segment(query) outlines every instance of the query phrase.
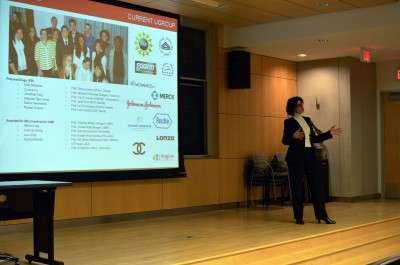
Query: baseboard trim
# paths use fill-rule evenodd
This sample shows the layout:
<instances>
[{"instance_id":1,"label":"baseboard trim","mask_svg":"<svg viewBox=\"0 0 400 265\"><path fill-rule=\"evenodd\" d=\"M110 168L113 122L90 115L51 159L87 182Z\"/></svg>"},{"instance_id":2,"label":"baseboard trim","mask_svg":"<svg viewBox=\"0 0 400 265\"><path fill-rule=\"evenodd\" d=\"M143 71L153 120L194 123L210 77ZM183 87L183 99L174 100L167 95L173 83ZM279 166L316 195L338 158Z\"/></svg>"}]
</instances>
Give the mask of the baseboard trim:
<instances>
[{"instance_id":1,"label":"baseboard trim","mask_svg":"<svg viewBox=\"0 0 400 265\"><path fill-rule=\"evenodd\" d=\"M157 210L153 211L132 213L117 214L100 216L95 216L63 220L55 220L54 224L56 228L66 228L76 226L81 226L105 223L120 222L144 219L150 218L169 217L206 212L211 211L232 209L239 208L245 208L247 204L246 202L229 202L231 203L226 203L210 205L179 208ZM28 221L20 224L14 224L0 223L0 234L7 233L11 233L17 231L32 231L32 219L26 219ZM260 200L255 200L251 202L251 208L257 207L257 205L261 205L262 201ZM271 203L268 207L270 210L279 209L275 203Z\"/></svg>"},{"instance_id":2,"label":"baseboard trim","mask_svg":"<svg viewBox=\"0 0 400 265\"><path fill-rule=\"evenodd\" d=\"M364 195L348 197L343 197L339 196L333 197L332 196L331 201L340 202L358 202L372 200L381 198L381 194L377 193L376 194Z\"/></svg>"},{"instance_id":3,"label":"baseboard trim","mask_svg":"<svg viewBox=\"0 0 400 265\"><path fill-rule=\"evenodd\" d=\"M117 214L98 216L93 216L81 218L55 220L54 225L58 228L74 226L87 225L102 223L120 222L150 218L161 217L175 216L188 214L192 214L210 211L229 209L236 208L240 208L242 204L239 202L234 202L230 203L227 203L211 205L199 206L188 207L182 208L166 209L144 212ZM6 226L8 229L15 226L16 227L22 228L25 226L31 230L32 228L31 219L27 219L29 222L21 224L0 224L0 228ZM1 234L1 228L0 231Z\"/></svg>"},{"instance_id":4,"label":"baseboard trim","mask_svg":"<svg viewBox=\"0 0 400 265\"><path fill-rule=\"evenodd\" d=\"M398 183L386 183L385 186L385 198L396 199L400 198L400 184Z\"/></svg>"}]
</instances>

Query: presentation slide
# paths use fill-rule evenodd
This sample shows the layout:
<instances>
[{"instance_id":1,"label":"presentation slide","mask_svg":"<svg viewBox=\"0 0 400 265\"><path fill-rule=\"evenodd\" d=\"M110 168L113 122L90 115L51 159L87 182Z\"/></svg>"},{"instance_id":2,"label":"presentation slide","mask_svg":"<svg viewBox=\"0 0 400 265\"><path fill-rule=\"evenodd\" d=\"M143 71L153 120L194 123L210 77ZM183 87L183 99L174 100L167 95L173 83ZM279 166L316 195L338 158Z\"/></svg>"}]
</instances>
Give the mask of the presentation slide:
<instances>
[{"instance_id":1,"label":"presentation slide","mask_svg":"<svg viewBox=\"0 0 400 265\"><path fill-rule=\"evenodd\" d=\"M87 0L56 1L52 0L0 0L1 39L0 60L0 174L55 172L118 171L174 169L179 167L178 133L177 46L178 19Z\"/></svg>"}]
</instances>

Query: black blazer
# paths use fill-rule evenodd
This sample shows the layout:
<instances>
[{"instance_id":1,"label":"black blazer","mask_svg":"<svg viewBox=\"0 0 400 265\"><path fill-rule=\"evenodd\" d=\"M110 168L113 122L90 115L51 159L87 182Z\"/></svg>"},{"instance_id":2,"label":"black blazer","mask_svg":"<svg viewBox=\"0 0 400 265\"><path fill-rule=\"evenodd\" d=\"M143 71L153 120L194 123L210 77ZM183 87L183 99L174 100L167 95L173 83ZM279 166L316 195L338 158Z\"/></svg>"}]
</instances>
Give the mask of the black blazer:
<instances>
[{"instance_id":1,"label":"black blazer","mask_svg":"<svg viewBox=\"0 0 400 265\"><path fill-rule=\"evenodd\" d=\"M62 69L63 59L66 54L71 54L69 55L73 56L74 45L71 38L68 38L68 45L65 45L65 44L63 39L61 35L57 43L56 50L56 58L57 66L59 70Z\"/></svg>"},{"instance_id":2,"label":"black blazer","mask_svg":"<svg viewBox=\"0 0 400 265\"><path fill-rule=\"evenodd\" d=\"M284 130L283 134L282 143L289 146L286 157L287 161L300 159L303 157L305 150L305 140L294 139L293 136L294 133L301 128L300 124L297 122L295 118L292 117L285 120L284 125ZM315 131L315 127L312 121L309 117L304 117L304 118L311 130L310 134L310 138L311 144L317 143L321 143L326 140L330 139L334 136L329 131L317 135Z\"/></svg>"}]
</instances>

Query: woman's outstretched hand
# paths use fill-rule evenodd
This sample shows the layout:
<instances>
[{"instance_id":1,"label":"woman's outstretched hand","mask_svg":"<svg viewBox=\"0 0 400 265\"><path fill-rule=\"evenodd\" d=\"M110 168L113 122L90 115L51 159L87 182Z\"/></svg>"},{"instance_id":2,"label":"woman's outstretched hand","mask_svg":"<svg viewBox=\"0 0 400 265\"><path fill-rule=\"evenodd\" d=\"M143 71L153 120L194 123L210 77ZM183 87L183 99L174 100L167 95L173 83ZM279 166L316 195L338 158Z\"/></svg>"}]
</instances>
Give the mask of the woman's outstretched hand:
<instances>
[{"instance_id":1,"label":"woman's outstretched hand","mask_svg":"<svg viewBox=\"0 0 400 265\"><path fill-rule=\"evenodd\" d=\"M332 135L338 136L342 134L343 132L344 131L340 128L336 128L336 126L332 126L334 127L331 127L330 132Z\"/></svg>"},{"instance_id":2,"label":"woman's outstretched hand","mask_svg":"<svg viewBox=\"0 0 400 265\"><path fill-rule=\"evenodd\" d=\"M298 140L302 140L306 137L305 136L304 132L301 131L301 129L298 129L293 135L293 138Z\"/></svg>"}]
</instances>

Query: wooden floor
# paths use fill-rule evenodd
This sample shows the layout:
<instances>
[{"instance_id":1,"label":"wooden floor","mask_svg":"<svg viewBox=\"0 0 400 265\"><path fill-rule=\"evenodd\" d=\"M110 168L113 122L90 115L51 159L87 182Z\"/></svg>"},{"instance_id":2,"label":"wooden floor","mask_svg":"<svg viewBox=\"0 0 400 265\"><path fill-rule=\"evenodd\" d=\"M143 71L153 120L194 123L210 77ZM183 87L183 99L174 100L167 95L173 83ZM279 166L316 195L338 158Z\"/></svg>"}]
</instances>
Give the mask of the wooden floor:
<instances>
[{"instance_id":1,"label":"wooden floor","mask_svg":"<svg viewBox=\"0 0 400 265\"><path fill-rule=\"evenodd\" d=\"M295 225L292 221L291 207L274 207L268 211L262 208L223 210L175 216L145 218L127 221L90 224L80 222L58 225L56 229L56 257L67 265L83 265L172 264L291 264L365 264L389 255L400 254L400 201L373 201L357 203L328 203L328 212L338 223L334 225L317 224L313 218L312 208L307 205L305 217L306 224L302 226ZM32 234L27 225L0 226L0 250L10 252L20 257L32 251Z\"/></svg>"}]
</instances>

